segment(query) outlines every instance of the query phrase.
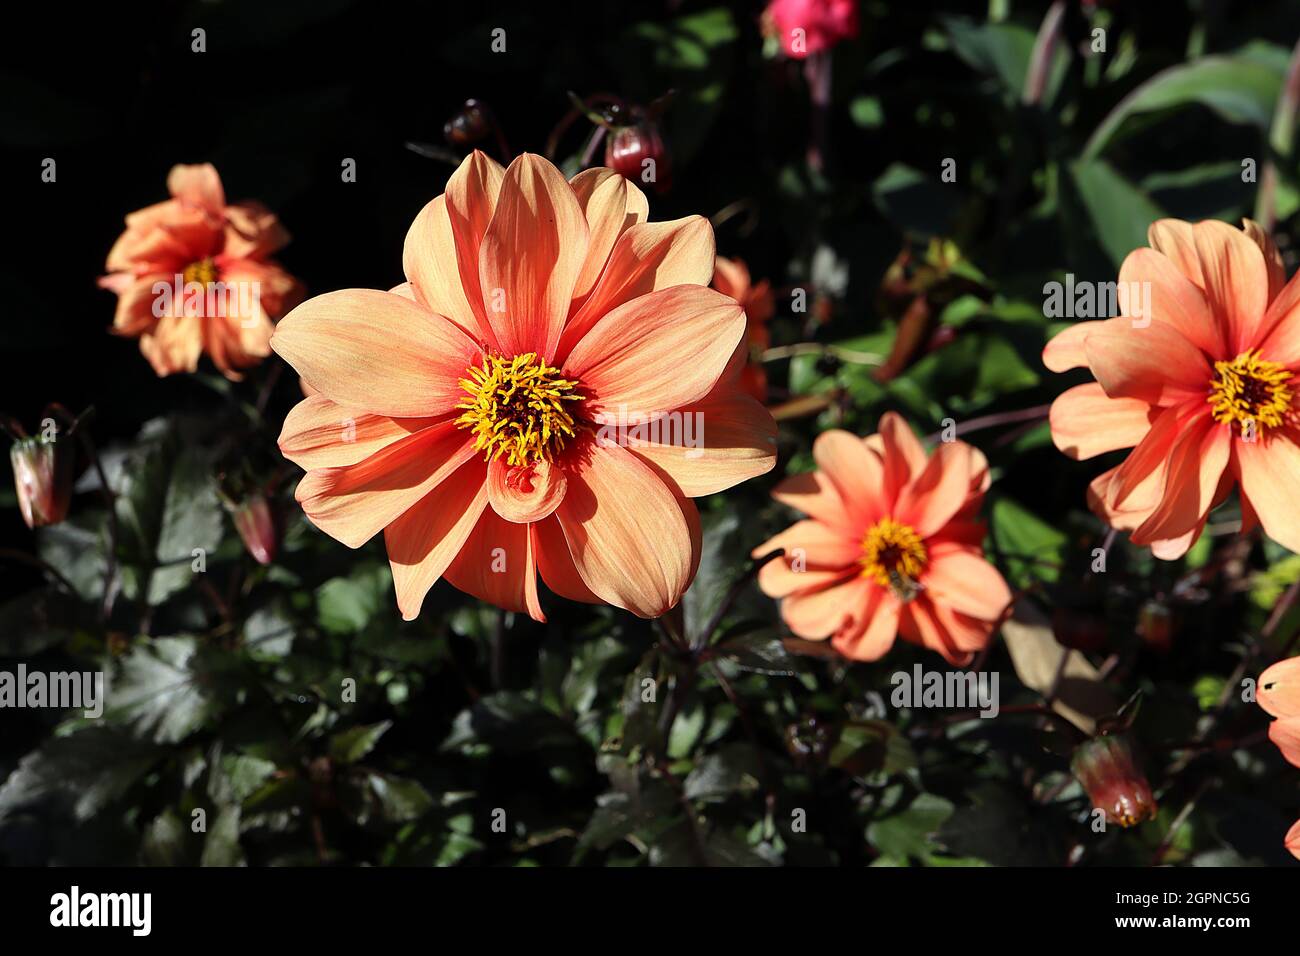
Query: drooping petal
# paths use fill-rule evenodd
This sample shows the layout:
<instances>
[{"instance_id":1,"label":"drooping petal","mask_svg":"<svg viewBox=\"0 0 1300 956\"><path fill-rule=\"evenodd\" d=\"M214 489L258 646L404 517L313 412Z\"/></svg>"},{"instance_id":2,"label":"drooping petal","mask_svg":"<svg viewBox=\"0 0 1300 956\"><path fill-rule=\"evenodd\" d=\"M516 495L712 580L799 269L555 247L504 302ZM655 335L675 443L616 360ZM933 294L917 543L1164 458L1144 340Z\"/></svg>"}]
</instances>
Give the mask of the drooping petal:
<instances>
[{"instance_id":1,"label":"drooping petal","mask_svg":"<svg viewBox=\"0 0 1300 956\"><path fill-rule=\"evenodd\" d=\"M575 565L558 518L551 516L529 525L532 538L532 546L540 575L547 586L558 595L570 600L598 604L603 602L584 582Z\"/></svg>"},{"instance_id":2,"label":"drooping petal","mask_svg":"<svg viewBox=\"0 0 1300 956\"><path fill-rule=\"evenodd\" d=\"M680 285L706 286L712 277L715 257L712 227L704 217L692 216L676 221L638 224L627 229L616 242L598 282L587 299L567 323L558 353L561 358L569 354L592 328L616 307L646 294Z\"/></svg>"},{"instance_id":3,"label":"drooping petal","mask_svg":"<svg viewBox=\"0 0 1300 956\"><path fill-rule=\"evenodd\" d=\"M703 398L711 391L726 368L744 331L744 315L738 304L712 289L684 285L646 294L613 310L577 344L563 366L567 376L578 379L590 395L587 405L591 412L616 423L621 408L624 416L649 416L677 409Z\"/></svg>"},{"instance_id":4,"label":"drooping petal","mask_svg":"<svg viewBox=\"0 0 1300 956\"><path fill-rule=\"evenodd\" d=\"M897 635L902 604L888 589L872 586L867 589L868 602L851 624L833 637L832 642L837 651L848 658L863 661L875 661L884 656L892 647Z\"/></svg>"},{"instance_id":5,"label":"drooping petal","mask_svg":"<svg viewBox=\"0 0 1300 956\"><path fill-rule=\"evenodd\" d=\"M631 226L645 222L648 217L648 202L644 193L631 181L609 168L600 167L581 171L569 182L587 219L589 234L587 256L575 286L573 297L576 302L586 297L602 274L616 241Z\"/></svg>"},{"instance_id":6,"label":"drooping petal","mask_svg":"<svg viewBox=\"0 0 1300 956\"><path fill-rule=\"evenodd\" d=\"M503 354L512 356L535 351L548 362L554 357L576 283L585 261L589 242L587 221L574 193L557 169L543 158L525 153L514 160L506 170L496 207L479 248L479 280L484 312Z\"/></svg>"},{"instance_id":7,"label":"drooping petal","mask_svg":"<svg viewBox=\"0 0 1300 956\"><path fill-rule=\"evenodd\" d=\"M477 346L460 329L401 296L372 290L346 290L317 296L298 306L278 324L270 345L317 391L342 405L394 417L421 417L448 413L465 397L459 381L480 354Z\"/></svg>"},{"instance_id":8,"label":"drooping petal","mask_svg":"<svg viewBox=\"0 0 1300 956\"><path fill-rule=\"evenodd\" d=\"M973 659L973 651L962 650L957 644L955 637L936 616L933 603L923 594L904 605L900 619L900 633L907 639L940 654L953 666L964 667Z\"/></svg>"},{"instance_id":9,"label":"drooping petal","mask_svg":"<svg viewBox=\"0 0 1300 956\"><path fill-rule=\"evenodd\" d=\"M1222 222L1208 219L1193 226L1196 249L1200 259L1206 297L1216 314L1225 325L1225 340L1233 356L1255 346L1258 342L1269 303L1268 273L1260 247L1242 232Z\"/></svg>"},{"instance_id":10,"label":"drooping petal","mask_svg":"<svg viewBox=\"0 0 1300 956\"><path fill-rule=\"evenodd\" d=\"M692 529L675 495L651 469L628 450L617 446L594 448L589 444L578 451L576 463L570 468L567 492L556 513L577 570L588 587L607 602L647 618L658 617L681 600L696 561Z\"/></svg>"},{"instance_id":11,"label":"drooping petal","mask_svg":"<svg viewBox=\"0 0 1300 956\"><path fill-rule=\"evenodd\" d=\"M824 640L841 632L855 620L860 620L868 608L868 595L874 585L861 575L850 577L841 582L822 589L800 592L785 598L781 603L781 615L790 630L805 640Z\"/></svg>"},{"instance_id":12,"label":"drooping petal","mask_svg":"<svg viewBox=\"0 0 1300 956\"><path fill-rule=\"evenodd\" d=\"M1242 491L1248 498L1266 534L1275 541L1294 552L1300 552L1300 508L1296 508L1295 491L1300 484L1300 435L1290 427L1270 430L1255 442L1233 440L1232 449L1240 476Z\"/></svg>"},{"instance_id":13,"label":"drooping petal","mask_svg":"<svg viewBox=\"0 0 1300 956\"><path fill-rule=\"evenodd\" d=\"M200 324L192 317L174 311L160 318L152 329L143 332L140 338L140 350L160 377L179 372L194 372L197 368L198 360L202 350L202 332Z\"/></svg>"},{"instance_id":14,"label":"drooping petal","mask_svg":"<svg viewBox=\"0 0 1300 956\"><path fill-rule=\"evenodd\" d=\"M487 505L487 497L481 464L470 459L407 511L385 528L384 536L393 576L398 607L405 621L417 618L426 594L442 575L465 543Z\"/></svg>"},{"instance_id":15,"label":"drooping petal","mask_svg":"<svg viewBox=\"0 0 1300 956\"><path fill-rule=\"evenodd\" d=\"M1201 418L1185 429L1173 446L1170 454L1164 493L1160 504L1132 535L1132 542L1143 544L1154 540L1176 539L1195 531L1211 509L1222 476L1228 464L1232 439L1228 426L1216 423L1207 418Z\"/></svg>"},{"instance_id":16,"label":"drooping petal","mask_svg":"<svg viewBox=\"0 0 1300 956\"><path fill-rule=\"evenodd\" d=\"M929 548L928 563L922 581L933 600L969 616L987 621L996 621L1011 602L1011 593L1001 574L983 556L978 550L945 543Z\"/></svg>"},{"instance_id":17,"label":"drooping petal","mask_svg":"<svg viewBox=\"0 0 1300 956\"><path fill-rule=\"evenodd\" d=\"M1049 370L1060 373L1074 368L1087 367L1088 361L1084 344L1089 333L1103 326L1101 321L1080 321L1060 331L1046 345L1042 354L1042 361Z\"/></svg>"},{"instance_id":18,"label":"drooping petal","mask_svg":"<svg viewBox=\"0 0 1300 956\"><path fill-rule=\"evenodd\" d=\"M1163 409L1152 421L1150 430L1118 469L1111 487L1111 501L1116 505L1124 505L1129 497L1157 471L1161 475L1157 493L1163 494L1164 480L1173 447L1187 425L1197 418L1209 419L1203 408L1193 408L1188 406Z\"/></svg>"},{"instance_id":19,"label":"drooping petal","mask_svg":"<svg viewBox=\"0 0 1300 956\"><path fill-rule=\"evenodd\" d=\"M475 454L472 437L450 422L443 422L412 434L389 445L357 464L311 470L299 484L295 495L306 514L318 528L352 548L359 547L419 501Z\"/></svg>"},{"instance_id":20,"label":"drooping petal","mask_svg":"<svg viewBox=\"0 0 1300 956\"><path fill-rule=\"evenodd\" d=\"M364 412L350 411L321 395L313 395L296 405L286 417L279 439L280 450L287 458L306 470L355 464L396 441L436 423L436 418L396 419Z\"/></svg>"},{"instance_id":21,"label":"drooping petal","mask_svg":"<svg viewBox=\"0 0 1300 956\"><path fill-rule=\"evenodd\" d=\"M536 564L532 549L529 525L506 521L490 508L484 508L467 539L444 572L444 576L453 586L486 602L510 611L526 613L539 622L545 622L538 597Z\"/></svg>"},{"instance_id":22,"label":"drooping petal","mask_svg":"<svg viewBox=\"0 0 1300 956\"><path fill-rule=\"evenodd\" d=\"M1052 404L1049 417L1053 441L1058 449L1071 458L1082 460L1107 452L1136 445L1146 436L1157 411L1138 399L1124 398L1112 399L1106 395L1100 384L1093 382L1073 387L1062 394Z\"/></svg>"}]
</instances>

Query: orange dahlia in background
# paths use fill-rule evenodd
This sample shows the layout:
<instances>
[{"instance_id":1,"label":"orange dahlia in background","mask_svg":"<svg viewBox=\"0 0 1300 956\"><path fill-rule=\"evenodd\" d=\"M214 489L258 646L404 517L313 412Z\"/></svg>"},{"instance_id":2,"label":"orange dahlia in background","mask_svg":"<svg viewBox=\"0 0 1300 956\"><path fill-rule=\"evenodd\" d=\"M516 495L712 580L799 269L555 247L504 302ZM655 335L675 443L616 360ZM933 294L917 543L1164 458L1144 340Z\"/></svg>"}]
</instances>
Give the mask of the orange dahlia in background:
<instances>
[{"instance_id":1,"label":"orange dahlia in background","mask_svg":"<svg viewBox=\"0 0 1300 956\"><path fill-rule=\"evenodd\" d=\"M240 379L239 370L254 366L268 355L272 322L301 298L301 285L269 256L290 241L275 215L258 203L249 201L227 205L221 180L212 164L174 166L167 177L171 198L126 216L126 229L110 251L100 286L119 294L112 332L140 339L141 350L159 376L196 369L200 352L206 352L227 378Z\"/></svg>"},{"instance_id":2,"label":"orange dahlia in background","mask_svg":"<svg viewBox=\"0 0 1300 956\"><path fill-rule=\"evenodd\" d=\"M1051 431L1057 447L1077 460L1132 446L1128 459L1091 482L1089 504L1099 516L1163 559L1182 556L1200 535L1210 511L1240 483L1243 531L1260 524L1271 538L1294 551L1300 551L1300 510L1294 506L1295 489L1300 481L1300 430L1296 410L1300 345L1300 283L1286 280L1277 248L1259 225L1246 220L1244 232L1216 220L1197 224L1161 219L1149 228L1150 247L1133 251L1120 267L1120 285L1149 283L1150 315L1078 323L1055 336L1042 353L1044 364L1054 371L1088 367L1098 381L1068 389L1051 405Z\"/></svg>"},{"instance_id":3,"label":"orange dahlia in background","mask_svg":"<svg viewBox=\"0 0 1300 956\"><path fill-rule=\"evenodd\" d=\"M701 528L692 497L710 494L771 469L775 459L775 424L764 408L737 388L746 321L740 305L706 286L714 271L714 244L709 221L697 216L666 223L647 223L648 203L639 188L609 169L586 170L569 182L543 158L522 154L506 169L476 151L452 174L445 191L419 213L407 234L402 262L408 282L390 291L344 290L310 299L281 321L270 344L317 393L299 404L286 419L279 445L285 455L308 471L295 494L313 524L353 548L384 530L399 607L406 620L416 617L427 592L439 578L493 604L543 620L536 578L565 598L616 605L650 618L676 605L698 566ZM660 431L636 430L641 416L657 420Z\"/></svg>"},{"instance_id":4,"label":"orange dahlia in background","mask_svg":"<svg viewBox=\"0 0 1300 956\"><path fill-rule=\"evenodd\" d=\"M880 659L898 636L938 652L953 665L966 665L985 644L1012 599L1006 582L981 553L984 529L977 515L990 480L986 458L979 450L961 441L941 443L930 457L901 417L891 412L881 417L880 433L862 439L840 429L821 433L812 447L818 470L784 479L773 492L773 497L808 516L752 551L755 558L783 548L784 554L762 566L758 582L765 593L781 600L781 615L794 634L809 640L832 639L834 648L847 657L868 661Z\"/></svg>"},{"instance_id":5,"label":"orange dahlia in background","mask_svg":"<svg viewBox=\"0 0 1300 956\"><path fill-rule=\"evenodd\" d=\"M1258 683L1257 703L1271 716L1276 718L1269 727L1269 737L1291 764L1300 767L1300 657L1294 657L1273 664L1261 674ZM1295 857L1300 858L1300 820L1290 828L1284 839L1285 846Z\"/></svg>"},{"instance_id":6,"label":"orange dahlia in background","mask_svg":"<svg viewBox=\"0 0 1300 956\"><path fill-rule=\"evenodd\" d=\"M737 301L745 311L747 322L746 328L747 360L741 372L741 387L758 401L765 402L767 398L767 377L760 356L770 345L770 335L767 325L775 310L774 298L768 279L753 285L747 265L741 259L729 259L719 256L716 261L712 287Z\"/></svg>"}]
</instances>

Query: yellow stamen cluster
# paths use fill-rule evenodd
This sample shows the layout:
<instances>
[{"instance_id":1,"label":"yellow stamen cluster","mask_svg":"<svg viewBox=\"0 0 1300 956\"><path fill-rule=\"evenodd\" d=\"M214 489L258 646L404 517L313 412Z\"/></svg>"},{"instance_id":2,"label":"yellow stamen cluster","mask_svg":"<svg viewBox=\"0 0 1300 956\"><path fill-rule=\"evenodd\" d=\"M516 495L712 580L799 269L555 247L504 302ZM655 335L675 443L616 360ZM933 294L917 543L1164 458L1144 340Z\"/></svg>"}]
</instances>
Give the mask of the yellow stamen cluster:
<instances>
[{"instance_id":1,"label":"yellow stamen cluster","mask_svg":"<svg viewBox=\"0 0 1300 956\"><path fill-rule=\"evenodd\" d=\"M1213 416L1216 421L1229 424L1235 423L1242 429L1280 426L1290 411L1293 395L1289 385L1293 374L1279 364L1260 359L1258 350L1244 352L1231 362L1219 361L1215 363L1216 377L1211 383L1207 400L1211 403Z\"/></svg>"},{"instance_id":2,"label":"yellow stamen cluster","mask_svg":"<svg viewBox=\"0 0 1300 956\"><path fill-rule=\"evenodd\" d=\"M534 353L525 353L509 359L492 355L486 357L481 366L468 369L469 378L459 380L468 397L455 407L464 411L455 422L459 427L473 430L476 434L475 449L484 451L488 462L504 457L508 465L523 466L550 459L564 447L567 440L574 437L578 426L564 403L581 399L576 390L579 382L562 378L560 370L549 366Z\"/></svg>"},{"instance_id":3,"label":"yellow stamen cluster","mask_svg":"<svg viewBox=\"0 0 1300 956\"><path fill-rule=\"evenodd\" d=\"M185 268L183 274L184 284L194 282L206 287L206 286L217 281L220 276L213 260L209 257L189 264Z\"/></svg>"},{"instance_id":4,"label":"yellow stamen cluster","mask_svg":"<svg viewBox=\"0 0 1300 956\"><path fill-rule=\"evenodd\" d=\"M912 527L885 517L867 531L862 542L862 555L859 561L862 576L871 577L882 586L891 588L898 596L910 601L919 589L917 582L927 563L927 552L921 538Z\"/></svg>"}]
</instances>

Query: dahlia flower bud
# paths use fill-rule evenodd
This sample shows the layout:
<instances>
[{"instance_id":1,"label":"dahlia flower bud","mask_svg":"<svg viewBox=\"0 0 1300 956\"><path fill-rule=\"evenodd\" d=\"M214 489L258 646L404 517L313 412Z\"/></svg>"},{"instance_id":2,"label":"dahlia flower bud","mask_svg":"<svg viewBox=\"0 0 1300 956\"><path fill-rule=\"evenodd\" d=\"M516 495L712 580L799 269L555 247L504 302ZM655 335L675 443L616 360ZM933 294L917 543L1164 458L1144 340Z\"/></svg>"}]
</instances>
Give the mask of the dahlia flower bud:
<instances>
[{"instance_id":1,"label":"dahlia flower bud","mask_svg":"<svg viewBox=\"0 0 1300 956\"><path fill-rule=\"evenodd\" d=\"M661 193L667 191L671 183L670 155L655 122L649 119L643 119L631 125L612 128L606 144L605 164L633 182L652 186L655 191Z\"/></svg>"},{"instance_id":2,"label":"dahlia flower bud","mask_svg":"<svg viewBox=\"0 0 1300 956\"><path fill-rule=\"evenodd\" d=\"M41 436L21 438L11 448L11 460L19 505L25 522L31 528L59 523L66 517L72 492L74 450L70 442Z\"/></svg>"},{"instance_id":3,"label":"dahlia flower bud","mask_svg":"<svg viewBox=\"0 0 1300 956\"><path fill-rule=\"evenodd\" d=\"M1157 601L1152 600L1144 603L1139 611L1137 623L1137 633L1143 642L1155 650L1163 653L1170 649L1173 630L1172 612L1169 607Z\"/></svg>"},{"instance_id":4,"label":"dahlia flower bud","mask_svg":"<svg viewBox=\"0 0 1300 956\"><path fill-rule=\"evenodd\" d=\"M1127 828L1156 815L1157 807L1148 781L1137 765L1132 746L1127 736L1118 734L1092 738L1077 748L1071 762L1071 770L1087 793L1094 807L1104 810L1107 821Z\"/></svg>"},{"instance_id":5,"label":"dahlia flower bud","mask_svg":"<svg viewBox=\"0 0 1300 956\"><path fill-rule=\"evenodd\" d=\"M271 503L263 493L255 492L239 502L228 504L237 530L249 554L262 565L269 565L276 555L280 541L280 528Z\"/></svg>"},{"instance_id":6,"label":"dahlia flower bud","mask_svg":"<svg viewBox=\"0 0 1300 956\"><path fill-rule=\"evenodd\" d=\"M487 107L474 99L468 99L457 113L444 124L444 136L451 145L466 146L482 141L492 132L492 121Z\"/></svg>"}]
</instances>

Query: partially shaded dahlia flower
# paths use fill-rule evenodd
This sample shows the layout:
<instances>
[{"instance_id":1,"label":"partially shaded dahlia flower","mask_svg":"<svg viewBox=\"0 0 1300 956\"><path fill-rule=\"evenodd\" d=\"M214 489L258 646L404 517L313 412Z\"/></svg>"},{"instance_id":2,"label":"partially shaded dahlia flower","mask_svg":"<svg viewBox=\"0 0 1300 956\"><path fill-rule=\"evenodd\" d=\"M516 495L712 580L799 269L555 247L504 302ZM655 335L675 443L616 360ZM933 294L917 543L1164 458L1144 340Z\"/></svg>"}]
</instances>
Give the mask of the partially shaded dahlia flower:
<instances>
[{"instance_id":1,"label":"partially shaded dahlia flower","mask_svg":"<svg viewBox=\"0 0 1300 956\"><path fill-rule=\"evenodd\" d=\"M110 251L100 286L119 294L112 332L140 339L141 351L159 376L196 369L200 354L206 352L227 378L240 379L239 371L255 365L268 355L272 322L301 298L301 285L270 257L290 239L275 215L257 202L226 203L222 182L212 164L174 166L166 181L172 198L126 216L126 229Z\"/></svg>"},{"instance_id":2,"label":"partially shaded dahlia flower","mask_svg":"<svg viewBox=\"0 0 1300 956\"><path fill-rule=\"evenodd\" d=\"M941 443L930 457L901 417L891 412L881 417L880 433L862 439L839 429L819 434L812 450L819 470L786 478L773 492L773 497L808 516L752 551L755 558L783 548L783 556L768 562L760 571L759 584L767 595L781 599L782 618L796 635L809 640L832 639L834 648L847 657L869 661L883 657L898 636L938 652L952 664L965 665L984 647L1012 597L1000 573L984 559L981 546L985 531L977 516L990 479L986 459L979 450L961 441Z\"/></svg>"},{"instance_id":3,"label":"partially shaded dahlia flower","mask_svg":"<svg viewBox=\"0 0 1300 956\"><path fill-rule=\"evenodd\" d=\"M677 603L698 567L701 527L692 499L771 470L776 426L764 408L737 388L746 319L739 304L706 287L714 271L714 244L709 222L697 216L667 223L647 223L647 199L636 186L609 169L587 170L568 183L549 161L525 153L505 169L475 151L416 218L406 237L403 263L408 282L390 291L346 290L310 299L279 323L271 344L316 392L290 412L279 440L283 453L308 471L295 493L310 521L351 548L383 530L402 615L414 619L427 592L440 577L474 596L543 621L537 575L561 597L620 606L647 618L659 615Z\"/></svg>"},{"instance_id":4,"label":"partially shaded dahlia flower","mask_svg":"<svg viewBox=\"0 0 1300 956\"><path fill-rule=\"evenodd\" d=\"M1101 518L1165 560L1180 557L1198 539L1210 512L1239 484L1244 531L1260 523L1271 538L1294 551L1300 551L1300 510L1294 506L1294 490L1300 482L1300 424L1296 409L1300 350L1300 282L1286 280L1277 248L1259 226L1247 220L1244 231L1214 220L1193 224L1163 219L1149 227L1150 248L1137 249L1125 259L1119 275L1121 289L1149 289L1149 314L1080 322L1058 334L1045 348L1042 361L1054 372L1086 366L1097 381L1069 389L1052 404L1050 420L1056 446L1076 460L1131 447L1127 460L1092 481L1088 503Z\"/></svg>"}]
</instances>

